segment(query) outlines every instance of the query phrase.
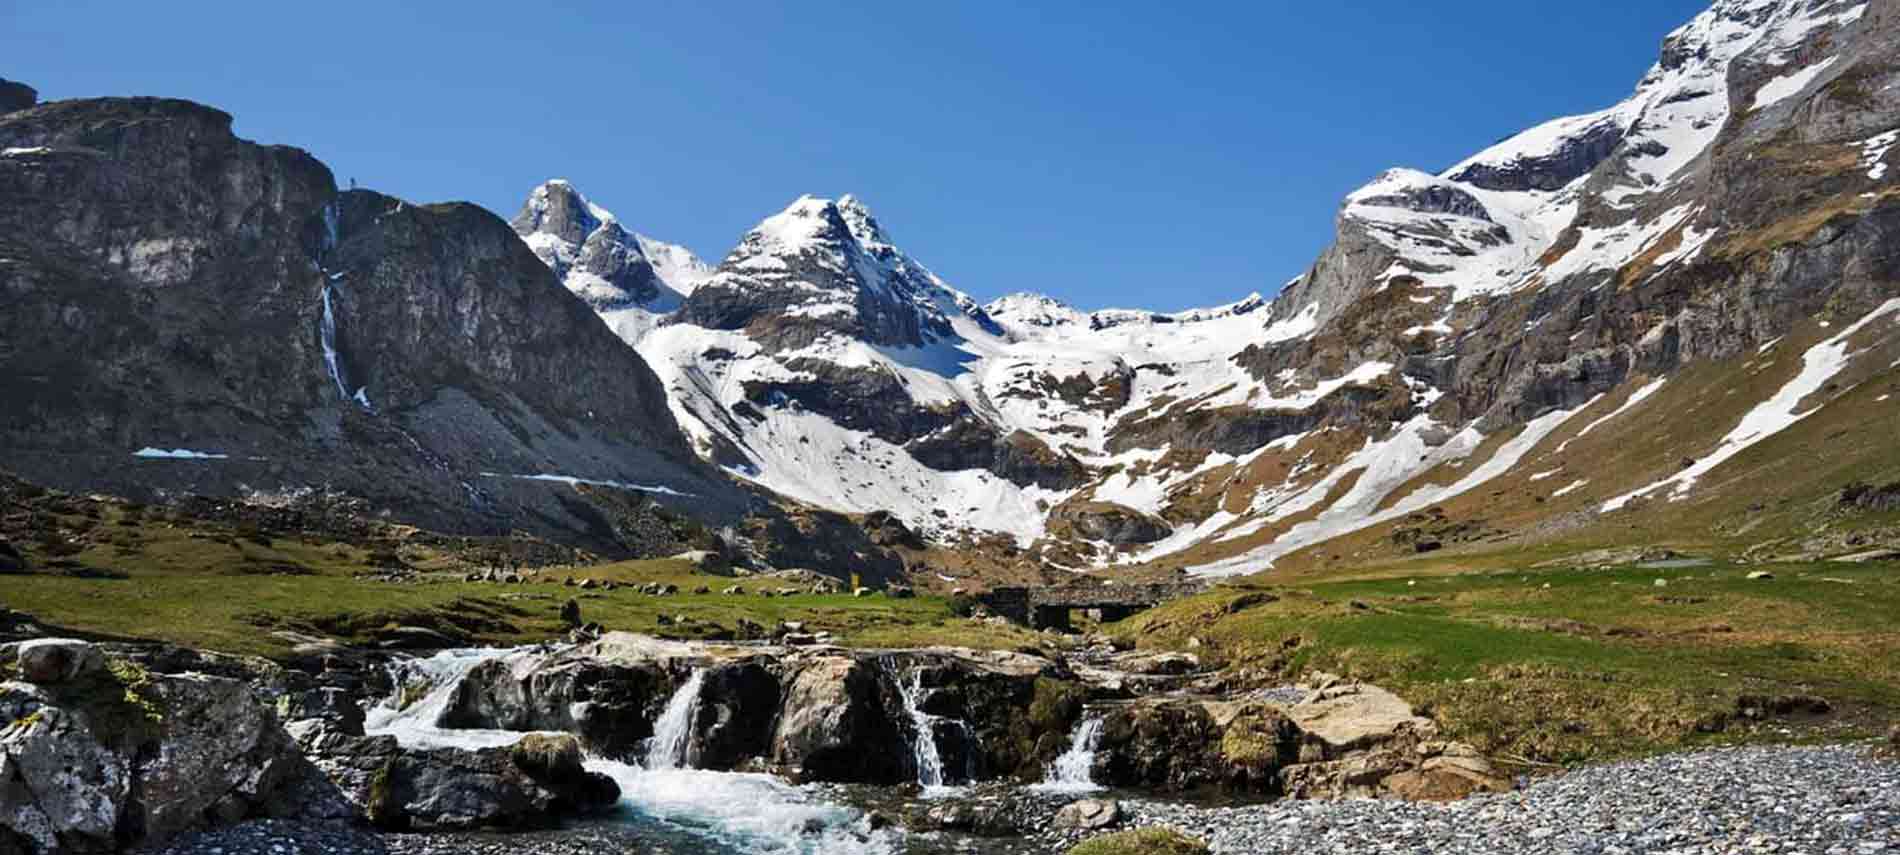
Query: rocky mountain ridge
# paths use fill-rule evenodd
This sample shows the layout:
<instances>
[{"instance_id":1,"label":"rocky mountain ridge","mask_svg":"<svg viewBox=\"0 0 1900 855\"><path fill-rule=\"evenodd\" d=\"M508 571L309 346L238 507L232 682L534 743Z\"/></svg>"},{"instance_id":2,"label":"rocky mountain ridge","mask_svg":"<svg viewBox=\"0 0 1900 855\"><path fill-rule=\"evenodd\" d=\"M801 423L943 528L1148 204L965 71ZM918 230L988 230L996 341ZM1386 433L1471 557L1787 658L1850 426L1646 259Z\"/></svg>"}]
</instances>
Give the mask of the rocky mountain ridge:
<instances>
[{"instance_id":1,"label":"rocky mountain ridge","mask_svg":"<svg viewBox=\"0 0 1900 855\"><path fill-rule=\"evenodd\" d=\"M1333 245L1274 297L1181 313L1077 310L1033 293L980 304L903 251L861 199L802 197L749 232L716 267L635 231L564 180L541 185L509 224L468 206L419 206L365 191L338 193L327 170L300 152L236 141L223 114L187 103L132 98L57 103L0 114L0 178L8 187L0 273L19 300L0 352L14 409L0 436L22 474L68 488L237 494L337 487L422 524L462 531L533 530L636 553L671 547L653 508L596 494L633 492L716 524L754 514L753 535L806 541L875 514L877 531L799 555L961 581L932 567L947 547L1036 569L1246 573L1366 531L1389 532L1383 553L1605 525L1654 501L1701 501L1735 480L1732 461L1883 375L1895 354L1894 196L1887 163L1900 127L1893 10L1844 0L1721 0L1666 39L1659 60L1621 104L1530 128L1438 174L1392 169L1344 200ZM1697 420L1645 438L1645 417L1699 411ZM1564 457L1571 447L1617 464L1574 473ZM917 544L898 555L865 539Z\"/></svg>"},{"instance_id":2,"label":"rocky mountain ridge","mask_svg":"<svg viewBox=\"0 0 1900 855\"><path fill-rule=\"evenodd\" d=\"M300 150L238 140L228 114L188 102L149 98L57 101L0 115L0 285L10 297L0 317L0 444L7 468L47 485L148 497L180 494L285 495L330 490L358 495L399 518L451 532L502 533L522 529L588 543L609 553L665 547L635 529L653 530L659 506L598 505L570 485L523 479L538 476L629 484L663 503L693 496L692 509L714 519L742 514L748 499L689 451L651 370L558 282L500 219L470 204L416 205L368 191L339 192L328 168Z\"/></svg>"},{"instance_id":3,"label":"rocky mountain ridge","mask_svg":"<svg viewBox=\"0 0 1900 855\"><path fill-rule=\"evenodd\" d=\"M1784 336L1819 349L1785 353L1813 371L1756 366L1788 381L1740 422L1774 429L1726 431L1733 421L1671 438L1710 468L1798 421L1820 401L1877 374L1895 338L1884 318L1896 290L1886 161L1900 110L1893 97L1895 13L1877 3L1722 0L1675 32L1630 98L1606 110L1535 126L1436 175L1397 168L1347 196L1332 247L1276 296L1198 312L1079 311L1038 294L1010 295L981 308L898 249L859 199L801 199L748 234L708 281L651 331L626 337L659 372L676 415L703 455L756 484L814 505L857 514L885 510L939 543L1005 540L1048 567L1183 566L1212 575L1252 571L1305 547L1432 510L1489 485L1512 484L1527 506L1559 499L1596 517L1622 509L1614 494L1668 478L1683 455L1655 455L1609 477L1526 486L1562 469L1552 454L1642 405L1664 379L1693 365L1739 359ZM1817 316L1853 330L1852 341L1809 323Z\"/></svg>"}]
</instances>

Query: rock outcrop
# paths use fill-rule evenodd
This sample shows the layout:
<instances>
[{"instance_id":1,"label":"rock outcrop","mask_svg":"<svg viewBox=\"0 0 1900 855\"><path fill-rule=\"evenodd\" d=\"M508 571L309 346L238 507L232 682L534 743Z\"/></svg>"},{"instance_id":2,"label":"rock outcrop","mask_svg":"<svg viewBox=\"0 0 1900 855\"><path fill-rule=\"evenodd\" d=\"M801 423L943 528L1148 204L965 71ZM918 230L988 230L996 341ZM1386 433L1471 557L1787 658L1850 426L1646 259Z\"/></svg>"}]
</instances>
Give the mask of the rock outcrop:
<instances>
[{"instance_id":1,"label":"rock outcrop","mask_svg":"<svg viewBox=\"0 0 1900 855\"><path fill-rule=\"evenodd\" d=\"M273 715L245 682L223 676L154 673L124 660L109 660L90 643L41 639L0 647L0 712L0 840L30 852L111 852L131 844L160 841L184 831L260 816L334 818L335 800L326 798L326 783L305 760Z\"/></svg>"},{"instance_id":2,"label":"rock outcrop","mask_svg":"<svg viewBox=\"0 0 1900 855\"><path fill-rule=\"evenodd\" d=\"M232 135L230 115L189 102L150 97L57 101L0 114L0 289L8 294L0 335L10 344L0 356L0 455L21 474L45 485L146 497L160 490L226 496L331 485L407 521L454 533L500 533L522 528L612 553L634 553L588 494L624 491L714 520L737 518L746 497L694 456L665 403L666 393L649 367L570 293L502 220L469 204L416 205L368 191L338 192L330 170L300 149L254 144ZM595 481L593 486L514 479L550 473ZM185 454L136 458L143 447ZM642 550L679 551L676 543L641 544Z\"/></svg>"},{"instance_id":3,"label":"rock outcrop","mask_svg":"<svg viewBox=\"0 0 1900 855\"><path fill-rule=\"evenodd\" d=\"M1455 800L1475 792L1508 790L1512 784L1472 748L1440 739L1434 722L1418 715L1402 699L1374 686L1344 683L1322 676L1304 699L1292 705L1169 698L1145 699L1107 709L1095 766L1096 780L1110 785L1174 791L1216 788L1304 798L1394 797L1416 800Z\"/></svg>"}]
</instances>

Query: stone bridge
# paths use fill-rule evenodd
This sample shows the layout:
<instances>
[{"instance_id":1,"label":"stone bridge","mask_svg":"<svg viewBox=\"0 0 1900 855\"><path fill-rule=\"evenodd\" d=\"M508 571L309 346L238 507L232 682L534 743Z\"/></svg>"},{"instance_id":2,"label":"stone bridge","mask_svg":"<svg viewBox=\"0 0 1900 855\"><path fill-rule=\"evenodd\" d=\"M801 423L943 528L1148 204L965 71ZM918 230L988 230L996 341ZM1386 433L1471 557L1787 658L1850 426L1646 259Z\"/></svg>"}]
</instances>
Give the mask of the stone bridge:
<instances>
[{"instance_id":1,"label":"stone bridge","mask_svg":"<svg viewBox=\"0 0 1900 855\"><path fill-rule=\"evenodd\" d=\"M995 588L978 596L978 600L995 613L1038 630L1050 628L1065 630L1071 628L1071 612L1078 609L1095 612L1101 622L1117 621L1166 601L1201 592L1207 586L1198 582L1170 582L1132 585L1114 584Z\"/></svg>"}]
</instances>

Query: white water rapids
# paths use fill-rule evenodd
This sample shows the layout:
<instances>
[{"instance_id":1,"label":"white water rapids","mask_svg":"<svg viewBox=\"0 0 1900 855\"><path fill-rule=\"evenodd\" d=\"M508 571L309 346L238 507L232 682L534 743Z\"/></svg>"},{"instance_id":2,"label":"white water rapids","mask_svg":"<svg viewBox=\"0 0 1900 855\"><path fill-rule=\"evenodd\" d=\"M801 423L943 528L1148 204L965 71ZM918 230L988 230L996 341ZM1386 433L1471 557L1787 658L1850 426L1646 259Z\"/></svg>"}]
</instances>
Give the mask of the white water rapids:
<instances>
[{"instance_id":1,"label":"white water rapids","mask_svg":"<svg viewBox=\"0 0 1900 855\"><path fill-rule=\"evenodd\" d=\"M704 675L697 670L674 694L656 725L645 767L604 758L589 758L586 768L612 778L621 789L619 821L669 834L690 836L704 852L731 855L894 855L902 850L902 835L892 830L863 832L859 810L823 802L811 788L793 786L771 776L688 769L692 726ZM451 747L476 750L511 745L524 734L515 731L445 729L438 724L461 679L482 662L521 654L512 650L453 650L405 663L397 669L395 692L366 715L366 732L392 735L405 747ZM400 707L402 697L424 690L422 697Z\"/></svg>"},{"instance_id":2,"label":"white water rapids","mask_svg":"<svg viewBox=\"0 0 1900 855\"><path fill-rule=\"evenodd\" d=\"M1080 721L1072 736L1070 747L1051 764L1046 779L1032 788L1040 792L1070 794L1093 792L1102 789L1092 781L1092 767L1102 734L1103 719L1098 716L1089 716Z\"/></svg>"}]
</instances>

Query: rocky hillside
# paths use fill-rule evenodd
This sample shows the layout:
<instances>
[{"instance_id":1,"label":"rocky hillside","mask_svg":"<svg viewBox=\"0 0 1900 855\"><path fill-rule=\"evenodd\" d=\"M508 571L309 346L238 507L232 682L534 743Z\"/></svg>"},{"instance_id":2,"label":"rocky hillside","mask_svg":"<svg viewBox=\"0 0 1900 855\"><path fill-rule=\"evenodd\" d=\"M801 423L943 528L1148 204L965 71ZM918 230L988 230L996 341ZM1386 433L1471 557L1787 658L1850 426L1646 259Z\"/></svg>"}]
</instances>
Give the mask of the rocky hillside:
<instances>
[{"instance_id":1,"label":"rocky hillside","mask_svg":"<svg viewBox=\"0 0 1900 855\"><path fill-rule=\"evenodd\" d=\"M458 532L536 531L621 553L676 547L658 508L644 499L598 503L576 488L575 480L609 482L712 519L739 515L745 496L691 453L652 370L559 282L501 219L469 204L417 205L367 191L338 192L330 170L301 150L240 140L223 112L188 102L147 98L76 100L30 106L31 94L0 117L0 286L7 295L0 336L0 462L28 478L55 486L147 496L188 492L225 495L346 491L403 520Z\"/></svg>"},{"instance_id":2,"label":"rocky hillside","mask_svg":"<svg viewBox=\"0 0 1900 855\"><path fill-rule=\"evenodd\" d=\"M1037 294L1015 294L981 308L902 251L859 199L801 199L759 225L672 312L620 330L660 374L674 413L703 456L779 494L850 514L885 510L936 543L989 543L1055 567L1186 567L1208 575L1249 572L1356 531L1385 531L1385 554L1616 527L1619 512L1739 493L1730 461L1884 375L1900 353L1890 153L1900 129L1893 8L1844 0L1723 0L1666 38L1660 58L1627 99L1605 110L1534 126L1438 174L1395 168L1349 196L1338 215L1335 243L1274 298L1179 314L1115 310L1086 313ZM1802 500L1841 487L1813 471L1770 487ZM1894 476L1900 460L1832 452ZM1662 431L1645 428L1660 411L1697 414ZM584 296L604 290L569 273L568 286ZM544 186L529 201L524 218L550 195ZM1613 451L1613 467L1582 462Z\"/></svg>"}]
</instances>

